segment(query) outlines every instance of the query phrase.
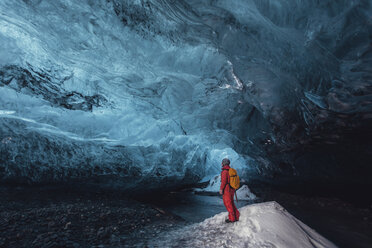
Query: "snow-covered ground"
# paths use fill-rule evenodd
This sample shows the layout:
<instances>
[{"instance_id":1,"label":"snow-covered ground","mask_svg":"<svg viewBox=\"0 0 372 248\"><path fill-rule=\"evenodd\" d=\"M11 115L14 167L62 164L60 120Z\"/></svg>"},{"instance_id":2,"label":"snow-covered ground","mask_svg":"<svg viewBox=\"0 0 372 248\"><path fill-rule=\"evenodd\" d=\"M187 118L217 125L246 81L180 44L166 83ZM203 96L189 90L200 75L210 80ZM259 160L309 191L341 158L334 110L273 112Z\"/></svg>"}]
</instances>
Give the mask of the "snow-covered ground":
<instances>
[{"instance_id":1,"label":"snow-covered ground","mask_svg":"<svg viewBox=\"0 0 372 248\"><path fill-rule=\"evenodd\" d=\"M223 222L227 216L227 212L220 213L204 221L163 235L157 238L152 245L162 247L227 247L231 248L235 247L280 248L329 248L336 247L333 243L326 239L290 214L281 206L275 202L266 202L243 207L239 209L241 214L240 221L230 224Z\"/></svg>"}]
</instances>

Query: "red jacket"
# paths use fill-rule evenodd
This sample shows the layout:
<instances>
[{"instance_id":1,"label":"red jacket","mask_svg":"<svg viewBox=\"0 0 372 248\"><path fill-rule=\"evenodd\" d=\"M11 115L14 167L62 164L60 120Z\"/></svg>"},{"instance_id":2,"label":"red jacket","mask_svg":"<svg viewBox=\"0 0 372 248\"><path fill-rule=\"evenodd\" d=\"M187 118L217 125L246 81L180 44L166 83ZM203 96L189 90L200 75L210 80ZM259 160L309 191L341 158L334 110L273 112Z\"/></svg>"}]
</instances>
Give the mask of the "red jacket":
<instances>
[{"instance_id":1,"label":"red jacket","mask_svg":"<svg viewBox=\"0 0 372 248\"><path fill-rule=\"evenodd\" d=\"M221 183L220 190L222 190L225 194L225 190L227 192L230 192L229 179L230 179L229 174L230 165L226 165L222 167L221 178Z\"/></svg>"}]
</instances>

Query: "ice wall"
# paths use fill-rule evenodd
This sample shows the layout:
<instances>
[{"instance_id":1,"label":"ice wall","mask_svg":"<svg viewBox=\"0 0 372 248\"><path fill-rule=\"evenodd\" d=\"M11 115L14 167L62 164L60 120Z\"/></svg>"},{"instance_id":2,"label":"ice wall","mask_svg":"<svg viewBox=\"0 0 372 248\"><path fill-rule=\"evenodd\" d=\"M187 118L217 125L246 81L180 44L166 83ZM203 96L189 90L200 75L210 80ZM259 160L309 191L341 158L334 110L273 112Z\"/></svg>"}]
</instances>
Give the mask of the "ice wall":
<instances>
[{"instance_id":1,"label":"ice wall","mask_svg":"<svg viewBox=\"0 0 372 248\"><path fill-rule=\"evenodd\" d=\"M151 188L164 182L183 183L194 182L207 175L218 173L219 165L216 153L227 154L240 168L261 173L266 169L276 168L278 161L293 161L292 153L285 153L306 144L333 142L342 143L345 130L367 130L371 119L371 15L371 1L247 1L229 0L207 1L163 1L73 0L64 1L38 0L13 0L0 2L0 176L2 181L47 182L51 181L94 180L119 183L134 187L138 181L146 181Z\"/></svg>"}]
</instances>

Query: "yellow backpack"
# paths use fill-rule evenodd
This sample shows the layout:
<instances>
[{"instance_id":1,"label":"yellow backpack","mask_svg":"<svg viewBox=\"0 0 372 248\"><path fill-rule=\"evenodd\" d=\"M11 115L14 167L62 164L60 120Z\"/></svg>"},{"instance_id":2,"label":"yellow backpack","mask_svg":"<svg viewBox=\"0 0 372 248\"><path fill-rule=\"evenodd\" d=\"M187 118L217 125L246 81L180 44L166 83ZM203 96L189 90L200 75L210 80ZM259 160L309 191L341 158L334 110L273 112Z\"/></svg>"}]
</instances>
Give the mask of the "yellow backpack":
<instances>
[{"instance_id":1,"label":"yellow backpack","mask_svg":"<svg viewBox=\"0 0 372 248\"><path fill-rule=\"evenodd\" d=\"M239 189L240 185L240 180L236 170L232 168L230 168L229 171L230 182L230 186L236 190Z\"/></svg>"}]
</instances>

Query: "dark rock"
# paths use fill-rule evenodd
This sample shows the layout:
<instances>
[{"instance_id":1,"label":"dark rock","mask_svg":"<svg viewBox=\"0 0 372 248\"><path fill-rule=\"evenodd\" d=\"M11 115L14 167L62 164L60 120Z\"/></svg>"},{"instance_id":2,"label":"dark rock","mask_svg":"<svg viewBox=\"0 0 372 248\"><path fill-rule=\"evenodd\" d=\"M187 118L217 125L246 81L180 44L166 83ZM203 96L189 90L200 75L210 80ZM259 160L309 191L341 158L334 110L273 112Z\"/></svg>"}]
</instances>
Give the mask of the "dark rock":
<instances>
[{"instance_id":1,"label":"dark rock","mask_svg":"<svg viewBox=\"0 0 372 248\"><path fill-rule=\"evenodd\" d=\"M52 228L51 227L55 226L55 222L54 221L50 221L48 224L48 228Z\"/></svg>"},{"instance_id":2,"label":"dark rock","mask_svg":"<svg viewBox=\"0 0 372 248\"><path fill-rule=\"evenodd\" d=\"M102 238L103 238L107 235L106 230L104 227L100 227L98 231L97 232L97 237L101 239Z\"/></svg>"},{"instance_id":3,"label":"dark rock","mask_svg":"<svg viewBox=\"0 0 372 248\"><path fill-rule=\"evenodd\" d=\"M57 234L53 234L50 238L50 239L54 239L53 240L58 238L58 235Z\"/></svg>"},{"instance_id":4,"label":"dark rock","mask_svg":"<svg viewBox=\"0 0 372 248\"><path fill-rule=\"evenodd\" d=\"M67 222L64 227L65 231L67 228L68 230L71 225L71 222Z\"/></svg>"}]
</instances>

